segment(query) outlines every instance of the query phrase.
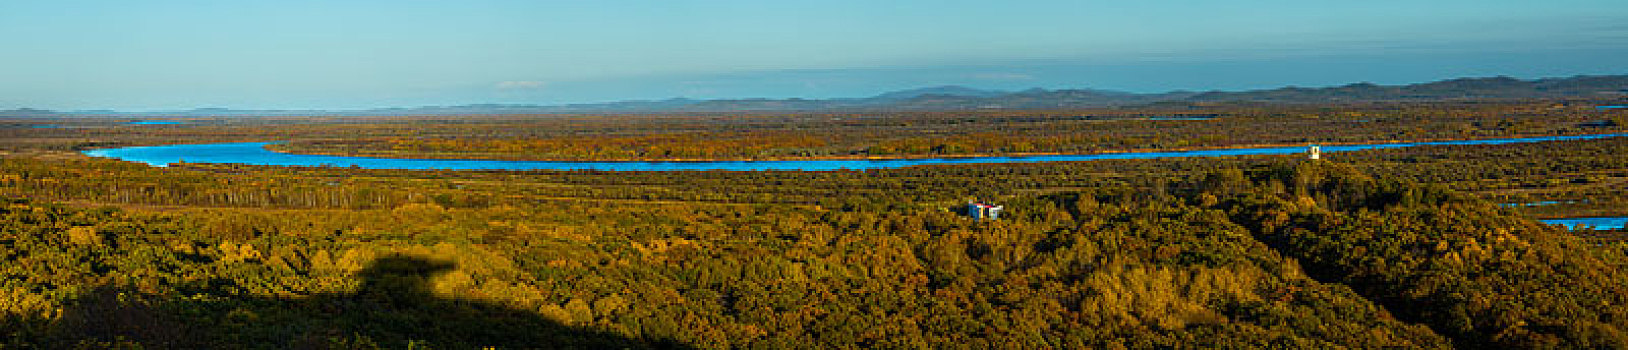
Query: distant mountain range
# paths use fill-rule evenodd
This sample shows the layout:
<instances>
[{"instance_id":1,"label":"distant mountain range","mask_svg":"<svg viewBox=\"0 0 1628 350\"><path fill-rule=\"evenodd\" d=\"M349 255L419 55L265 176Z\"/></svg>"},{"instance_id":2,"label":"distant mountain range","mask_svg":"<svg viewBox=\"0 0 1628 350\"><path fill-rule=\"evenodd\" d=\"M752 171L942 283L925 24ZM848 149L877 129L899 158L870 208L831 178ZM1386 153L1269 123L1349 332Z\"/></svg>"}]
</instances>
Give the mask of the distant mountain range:
<instances>
[{"instance_id":1,"label":"distant mountain range","mask_svg":"<svg viewBox=\"0 0 1628 350\"><path fill-rule=\"evenodd\" d=\"M429 115L508 115L531 114L761 112L828 111L1013 109L1078 108L1145 105L1155 103L1210 103L1217 102L1306 103L1555 98L1628 98L1628 75L1612 75L1522 80L1508 77L1464 78L1409 85L1391 86L1363 83L1320 88L1285 87L1271 90L1144 93L1083 89L1046 90L1038 88L1014 92L983 90L958 86L940 86L892 92L865 98L809 99L734 99L700 100L680 98L654 101L626 101L603 103L558 105L484 104L355 110L246 110L211 108L165 112L127 112L100 110L62 112L29 108L0 111L0 117L123 117L164 116L183 117Z\"/></svg>"}]
</instances>

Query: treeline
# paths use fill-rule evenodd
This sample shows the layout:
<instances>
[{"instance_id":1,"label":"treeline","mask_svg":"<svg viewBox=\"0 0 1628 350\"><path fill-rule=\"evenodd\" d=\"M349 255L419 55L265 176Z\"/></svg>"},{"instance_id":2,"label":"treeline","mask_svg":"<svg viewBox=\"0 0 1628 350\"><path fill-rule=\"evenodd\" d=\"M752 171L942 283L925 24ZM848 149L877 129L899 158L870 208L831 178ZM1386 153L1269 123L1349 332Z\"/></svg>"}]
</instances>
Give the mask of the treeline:
<instances>
[{"instance_id":1,"label":"treeline","mask_svg":"<svg viewBox=\"0 0 1628 350\"><path fill-rule=\"evenodd\" d=\"M384 186L361 183L338 176L320 178L285 176L247 175L246 171L226 166L199 171L195 167L155 168L144 164L101 160L46 161L31 159L8 159L0 163L0 194L45 200L178 206L359 209L389 207L406 202L409 193Z\"/></svg>"},{"instance_id":2,"label":"treeline","mask_svg":"<svg viewBox=\"0 0 1628 350\"><path fill-rule=\"evenodd\" d=\"M875 210L952 205L969 198L991 198L1023 193L1044 193L1057 190L1149 186L1177 181L1225 168L1247 167L1278 161L1286 156L1248 156L1220 158L1186 158L966 166L934 166L864 171L796 172L414 171L331 168L293 168L214 164L189 164L157 169L143 164L93 159L60 160L13 158L0 161L0 194L51 201L178 206L338 209L390 208L414 201L426 201L449 207L483 207L501 204L523 205L560 200L814 205L835 209L856 208ZM1555 202L1550 205L1516 206L1523 212L1542 217L1625 215L1628 173L1628 138L1496 145L1418 147L1329 154L1330 159L1349 164L1380 178L1438 184L1498 203L1513 204Z\"/></svg>"}]
</instances>

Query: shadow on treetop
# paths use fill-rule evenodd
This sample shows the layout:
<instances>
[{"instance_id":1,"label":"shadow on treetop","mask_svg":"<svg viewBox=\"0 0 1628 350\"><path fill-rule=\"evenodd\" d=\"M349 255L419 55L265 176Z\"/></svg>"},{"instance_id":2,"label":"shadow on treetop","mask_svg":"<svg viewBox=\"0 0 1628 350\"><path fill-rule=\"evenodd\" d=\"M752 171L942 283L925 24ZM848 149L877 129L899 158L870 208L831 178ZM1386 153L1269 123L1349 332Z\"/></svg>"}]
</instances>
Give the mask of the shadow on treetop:
<instances>
[{"instance_id":1,"label":"shadow on treetop","mask_svg":"<svg viewBox=\"0 0 1628 350\"><path fill-rule=\"evenodd\" d=\"M12 319L0 323L18 326L13 334L0 334L0 340L46 348L79 347L235 348L480 348L486 347L509 348L594 349L647 348L686 349L693 347L664 339L635 339L604 332L565 325L532 312L473 300L445 298L432 294L429 282L434 276L457 269L452 263L399 255L380 258L358 273L362 286L356 293L320 294L302 298L230 297L156 297L126 289L105 287L84 294L72 301L58 320ZM229 295L230 281L211 280L190 287L192 295ZM187 322L183 320L214 320L206 323Z\"/></svg>"}]
</instances>

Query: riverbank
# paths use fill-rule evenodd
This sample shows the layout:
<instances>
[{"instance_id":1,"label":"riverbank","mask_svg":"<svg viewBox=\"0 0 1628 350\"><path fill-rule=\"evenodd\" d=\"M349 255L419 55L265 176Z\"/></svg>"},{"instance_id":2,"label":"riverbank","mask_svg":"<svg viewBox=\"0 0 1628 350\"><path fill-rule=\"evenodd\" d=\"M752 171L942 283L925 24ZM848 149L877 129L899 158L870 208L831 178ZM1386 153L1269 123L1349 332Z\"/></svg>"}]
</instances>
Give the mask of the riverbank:
<instances>
[{"instance_id":1,"label":"riverbank","mask_svg":"<svg viewBox=\"0 0 1628 350\"><path fill-rule=\"evenodd\" d=\"M656 157L595 159L587 158L523 157L511 155L471 152L356 152L333 152L299 147L293 142L274 142L265 146L269 151L297 155L310 155L399 159L476 160L542 162L767 162L790 161L879 161L902 160L991 158L1016 158L1169 152L1184 152L1274 148L1307 147L1314 144L1326 147L1471 141L1556 137L1616 135L1620 133L1577 133L1573 134L1522 134L1503 137L1462 138L1430 138L1406 140L1380 140L1344 142L1255 143L1208 147L1204 146L1188 147L1108 149L1086 152L992 152L945 154L909 154L880 156L858 155L840 156L772 157Z\"/></svg>"},{"instance_id":2,"label":"riverbank","mask_svg":"<svg viewBox=\"0 0 1628 350\"><path fill-rule=\"evenodd\" d=\"M1562 225L1571 230L1581 230L1585 229L1598 231L1621 230L1628 226L1628 217L1579 217L1575 218L1542 219L1538 221L1548 224Z\"/></svg>"},{"instance_id":3,"label":"riverbank","mask_svg":"<svg viewBox=\"0 0 1628 350\"><path fill-rule=\"evenodd\" d=\"M453 160L439 159L406 159L295 154L274 152L265 147L275 142L198 144L87 150L85 155L141 162L156 166L187 162L290 166L331 166L376 169L441 170L566 170L653 171L699 171L714 170L737 171L816 171L897 168L924 165L1058 162L1121 159L1155 159L1159 158L1297 154L1306 151L1302 146L1172 151L1033 156L859 160L736 161L512 161L468 159ZM1325 146L1322 151L1330 153L1375 149L1441 145L1481 145L1624 137L1628 134L1593 134L1583 135L1393 143L1384 143Z\"/></svg>"}]
</instances>

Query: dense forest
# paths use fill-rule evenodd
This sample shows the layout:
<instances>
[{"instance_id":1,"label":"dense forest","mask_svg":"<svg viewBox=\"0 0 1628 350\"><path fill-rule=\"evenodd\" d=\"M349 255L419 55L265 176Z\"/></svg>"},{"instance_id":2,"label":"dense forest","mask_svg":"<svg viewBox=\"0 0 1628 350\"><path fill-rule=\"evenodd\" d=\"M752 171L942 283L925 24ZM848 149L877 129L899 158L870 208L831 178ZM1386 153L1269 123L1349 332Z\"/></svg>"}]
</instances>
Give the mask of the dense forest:
<instances>
[{"instance_id":1,"label":"dense forest","mask_svg":"<svg viewBox=\"0 0 1628 350\"><path fill-rule=\"evenodd\" d=\"M220 209L136 213L112 209L77 209L15 200L4 210L9 342L43 346L129 343L163 347L263 344L273 347L352 346L579 344L584 347L923 346L938 344L1014 348L1100 346L1263 346L1442 347L1446 346L1621 347L1625 277L1616 270L1626 246L1600 246L1479 200L1434 187L1376 180L1347 166L1329 163L1291 163L1219 171L1157 191L1146 189L1066 191L1008 198L1008 207L1023 208L1001 221L975 222L941 210L831 210L798 207L558 202L536 207L449 208L429 201L379 209L307 211Z\"/></svg>"},{"instance_id":2,"label":"dense forest","mask_svg":"<svg viewBox=\"0 0 1628 350\"><path fill-rule=\"evenodd\" d=\"M917 167L866 171L778 172L417 171L184 164L162 168L79 155L72 150L107 145L149 144L168 136L191 143L276 137L315 141L348 132L383 140L419 132L476 135L503 124L483 119L449 131L395 120L321 124L123 126L68 119L61 128L1 128L0 188L0 348L480 348L1136 348L1169 347L1379 348L1628 348L1628 255L1622 232L1575 234L1533 218L1628 214L1628 139L1388 149L1332 154L1320 161L1274 156ZM1586 123L1620 115L1536 102L1490 104L1481 114L1413 105L1365 106L1363 114L1390 107L1419 133L1358 120L1374 117L1293 107L1227 112L1220 121L1082 120L1068 133L1089 134L1101 124L1126 131L1099 131L1106 143L1135 144L1146 135L1252 135L1322 124L1326 129L1292 137L1408 139L1458 137L1456 126L1507 120L1506 131L1485 131L1483 136L1571 133L1618 129ZM523 124L578 123L583 140L615 130L694 129L722 134L787 131L711 129L696 116L646 116L613 123L565 116L502 122ZM1000 220L971 220L957 210L972 198L1007 206ZM876 141L837 129L788 134L854 142L835 149ZM979 116L1010 127L1015 116ZM1227 139L1212 146L1272 140Z\"/></svg>"}]
</instances>

